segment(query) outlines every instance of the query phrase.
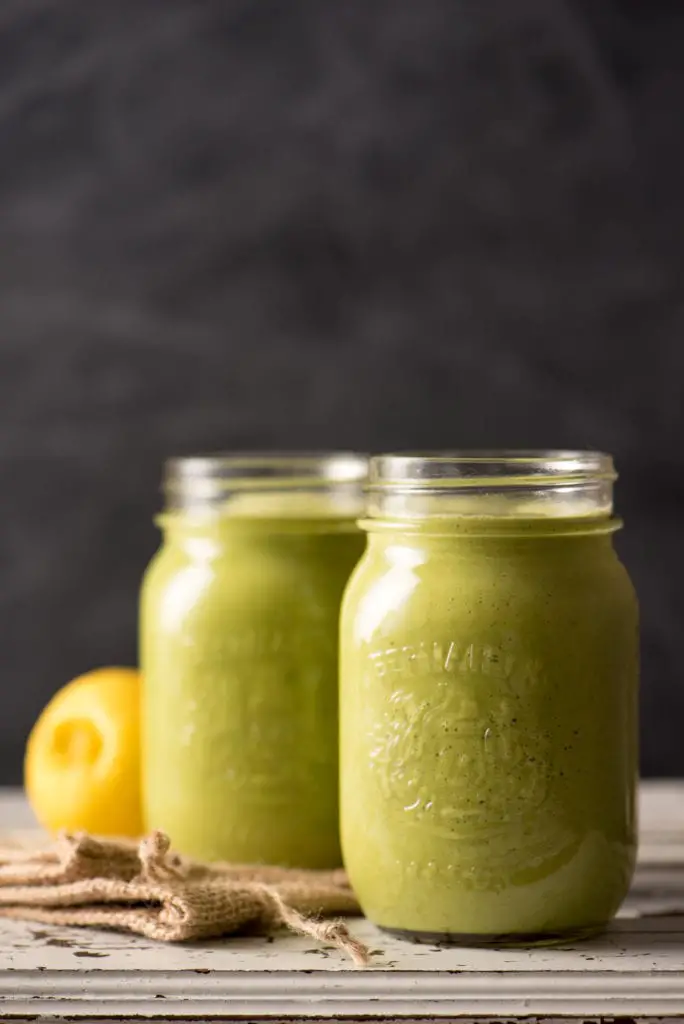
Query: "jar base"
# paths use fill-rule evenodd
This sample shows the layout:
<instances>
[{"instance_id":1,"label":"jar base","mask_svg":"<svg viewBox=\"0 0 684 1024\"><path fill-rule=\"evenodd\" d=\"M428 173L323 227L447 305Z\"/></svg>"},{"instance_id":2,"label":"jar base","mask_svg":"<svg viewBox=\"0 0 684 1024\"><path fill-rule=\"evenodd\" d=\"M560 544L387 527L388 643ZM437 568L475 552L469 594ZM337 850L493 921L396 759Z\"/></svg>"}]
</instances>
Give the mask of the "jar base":
<instances>
[{"instance_id":1,"label":"jar base","mask_svg":"<svg viewBox=\"0 0 684 1024\"><path fill-rule=\"evenodd\" d=\"M427 932L379 926L381 931L400 939L418 944L449 946L497 948L527 948L560 946L593 938L605 931L608 926L608 922L598 925L561 931L532 934L523 934L509 933L497 934L434 932Z\"/></svg>"}]
</instances>

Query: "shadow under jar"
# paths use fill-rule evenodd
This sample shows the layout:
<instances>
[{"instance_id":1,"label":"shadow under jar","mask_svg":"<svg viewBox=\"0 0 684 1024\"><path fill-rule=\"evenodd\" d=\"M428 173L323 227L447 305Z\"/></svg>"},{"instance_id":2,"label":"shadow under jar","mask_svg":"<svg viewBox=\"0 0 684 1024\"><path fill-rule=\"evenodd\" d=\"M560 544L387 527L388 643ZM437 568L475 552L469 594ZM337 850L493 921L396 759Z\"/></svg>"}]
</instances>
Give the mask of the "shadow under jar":
<instances>
[{"instance_id":1,"label":"shadow under jar","mask_svg":"<svg viewBox=\"0 0 684 1024\"><path fill-rule=\"evenodd\" d=\"M338 618L343 588L366 542L357 525L368 460L355 454L226 456L172 460L166 470L167 508L159 519L164 541L145 574L141 603L141 665L143 673L143 796L146 827L166 830L179 852L200 858L330 869L341 864L338 819Z\"/></svg>"},{"instance_id":2,"label":"shadow under jar","mask_svg":"<svg viewBox=\"0 0 684 1024\"><path fill-rule=\"evenodd\" d=\"M613 463L609 456L590 452L492 452L378 457L371 461L367 549L351 578L343 601L341 629L341 818L344 861L365 914L382 928L411 938L488 945L551 943L599 932L616 912L630 885L636 850L635 795L637 767L638 618L635 592L611 542L621 522L612 516Z\"/></svg>"}]
</instances>

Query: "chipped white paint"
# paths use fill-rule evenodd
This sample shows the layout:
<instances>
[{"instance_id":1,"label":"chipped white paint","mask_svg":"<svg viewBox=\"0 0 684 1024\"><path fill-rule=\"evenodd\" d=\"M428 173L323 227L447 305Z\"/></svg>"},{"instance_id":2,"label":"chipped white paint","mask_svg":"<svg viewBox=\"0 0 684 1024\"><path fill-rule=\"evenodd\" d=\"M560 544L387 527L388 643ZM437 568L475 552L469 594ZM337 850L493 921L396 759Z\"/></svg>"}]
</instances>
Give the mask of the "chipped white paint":
<instances>
[{"instance_id":1,"label":"chipped white paint","mask_svg":"<svg viewBox=\"0 0 684 1024\"><path fill-rule=\"evenodd\" d=\"M357 972L334 950L318 948L309 940L283 934L274 939L241 938L203 945L168 946L114 933L48 927L20 922L0 921L0 1019L32 1016L106 1018L143 1016L157 1020L194 1017L297 1019L341 1016L381 1020L422 1018L447 1019L542 1017L546 1019L573 1016L588 1020L619 1017L684 1020L684 783L647 784L642 788L642 844L638 874L628 903L607 936L567 948L544 950L472 950L411 945L383 935L365 921L352 922L356 932L377 950L373 969ZM0 793L0 831L30 830L31 819L19 795Z\"/></svg>"}]
</instances>

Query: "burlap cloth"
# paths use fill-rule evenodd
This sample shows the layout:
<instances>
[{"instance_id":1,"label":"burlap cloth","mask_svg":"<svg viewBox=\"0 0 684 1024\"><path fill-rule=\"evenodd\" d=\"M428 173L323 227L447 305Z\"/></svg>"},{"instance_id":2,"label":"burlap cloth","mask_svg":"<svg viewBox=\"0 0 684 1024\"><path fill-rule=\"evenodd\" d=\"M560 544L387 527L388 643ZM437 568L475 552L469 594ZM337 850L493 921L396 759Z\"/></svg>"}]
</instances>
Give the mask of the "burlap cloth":
<instances>
[{"instance_id":1,"label":"burlap cloth","mask_svg":"<svg viewBox=\"0 0 684 1024\"><path fill-rule=\"evenodd\" d=\"M40 849L0 848L0 916L71 926L91 926L126 931L167 942L205 939L243 932L264 933L283 927L346 951L359 967L369 963L369 950L351 935L343 921L322 919L337 914L360 914L358 904L342 870L329 872L270 867L196 863L170 852L169 838L156 831L138 843L96 839L85 834L63 835L50 846Z\"/></svg>"}]
</instances>

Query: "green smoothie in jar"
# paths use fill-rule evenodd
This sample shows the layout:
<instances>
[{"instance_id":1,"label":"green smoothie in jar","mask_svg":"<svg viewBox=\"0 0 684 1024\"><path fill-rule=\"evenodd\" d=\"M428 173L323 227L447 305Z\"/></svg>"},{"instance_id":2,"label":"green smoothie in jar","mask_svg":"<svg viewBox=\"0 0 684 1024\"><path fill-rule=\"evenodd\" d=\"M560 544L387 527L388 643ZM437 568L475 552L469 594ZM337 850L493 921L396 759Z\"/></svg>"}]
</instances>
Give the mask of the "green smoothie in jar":
<instances>
[{"instance_id":1,"label":"green smoothie in jar","mask_svg":"<svg viewBox=\"0 0 684 1024\"><path fill-rule=\"evenodd\" d=\"M143 672L143 800L147 827L167 831L176 849L193 857L317 868L333 868L341 863L338 829L337 657L339 605L344 586L366 543L357 525L367 461L361 455L227 456L174 460L167 466L167 507L159 522L165 539L144 577L141 604L141 664Z\"/></svg>"},{"instance_id":2,"label":"green smoothie in jar","mask_svg":"<svg viewBox=\"0 0 684 1024\"><path fill-rule=\"evenodd\" d=\"M544 943L595 933L613 917L628 889L635 861L636 827L638 637L636 600L629 579L614 550L611 536L621 523L612 517L613 460L595 453L550 452L381 457L372 461L367 550L350 580L343 603L341 634L341 815L344 861L365 913L380 926L412 937L481 944Z\"/></svg>"}]
</instances>

